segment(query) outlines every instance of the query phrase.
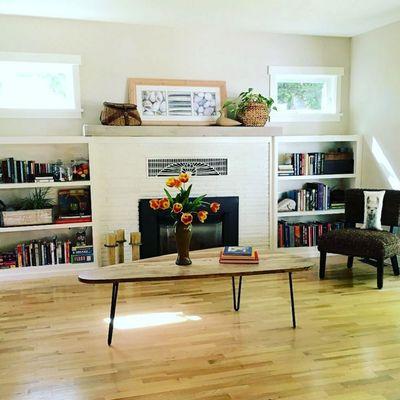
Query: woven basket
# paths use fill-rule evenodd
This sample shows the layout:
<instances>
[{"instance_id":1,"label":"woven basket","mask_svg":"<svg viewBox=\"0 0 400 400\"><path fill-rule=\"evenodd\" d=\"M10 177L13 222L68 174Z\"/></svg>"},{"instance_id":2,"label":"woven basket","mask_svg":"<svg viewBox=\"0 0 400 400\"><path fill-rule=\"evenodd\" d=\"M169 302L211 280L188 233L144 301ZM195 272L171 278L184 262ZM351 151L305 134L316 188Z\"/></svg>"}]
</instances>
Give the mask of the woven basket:
<instances>
[{"instance_id":1,"label":"woven basket","mask_svg":"<svg viewBox=\"0 0 400 400\"><path fill-rule=\"evenodd\" d=\"M265 125L269 118L269 109L265 104L261 103L250 103L244 111L244 112L238 115L239 120L246 126L261 127Z\"/></svg>"},{"instance_id":2,"label":"woven basket","mask_svg":"<svg viewBox=\"0 0 400 400\"><path fill-rule=\"evenodd\" d=\"M103 125L124 126L134 126L141 125L141 119L139 113L135 104L123 103L114 103L104 102L103 104L104 108L100 116L100 120Z\"/></svg>"}]
</instances>

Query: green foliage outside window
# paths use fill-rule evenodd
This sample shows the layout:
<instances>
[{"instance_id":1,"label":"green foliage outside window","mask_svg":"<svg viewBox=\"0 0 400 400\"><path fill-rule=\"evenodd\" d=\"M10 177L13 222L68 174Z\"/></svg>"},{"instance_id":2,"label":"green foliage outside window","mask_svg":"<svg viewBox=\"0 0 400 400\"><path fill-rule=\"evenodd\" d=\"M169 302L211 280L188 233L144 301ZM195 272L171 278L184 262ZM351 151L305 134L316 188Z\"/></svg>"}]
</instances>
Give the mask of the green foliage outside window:
<instances>
[{"instance_id":1,"label":"green foliage outside window","mask_svg":"<svg viewBox=\"0 0 400 400\"><path fill-rule=\"evenodd\" d=\"M287 109L290 110L302 109L321 110L322 106L322 94L324 83L309 83L287 82L278 82L278 104L287 104Z\"/></svg>"}]
</instances>

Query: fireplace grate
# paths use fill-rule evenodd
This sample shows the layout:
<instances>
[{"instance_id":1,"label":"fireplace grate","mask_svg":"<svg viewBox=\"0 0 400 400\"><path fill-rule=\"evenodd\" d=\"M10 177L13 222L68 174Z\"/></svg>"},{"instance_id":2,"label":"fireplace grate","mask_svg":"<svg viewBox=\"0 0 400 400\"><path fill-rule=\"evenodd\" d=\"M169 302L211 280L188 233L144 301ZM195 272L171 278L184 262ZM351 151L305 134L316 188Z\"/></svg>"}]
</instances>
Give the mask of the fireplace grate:
<instances>
[{"instance_id":1,"label":"fireplace grate","mask_svg":"<svg viewBox=\"0 0 400 400\"><path fill-rule=\"evenodd\" d=\"M188 172L194 176L205 176L228 175L228 158L171 158L159 159L148 159L147 165L148 177L162 177L166 176L177 175L183 172Z\"/></svg>"}]
</instances>

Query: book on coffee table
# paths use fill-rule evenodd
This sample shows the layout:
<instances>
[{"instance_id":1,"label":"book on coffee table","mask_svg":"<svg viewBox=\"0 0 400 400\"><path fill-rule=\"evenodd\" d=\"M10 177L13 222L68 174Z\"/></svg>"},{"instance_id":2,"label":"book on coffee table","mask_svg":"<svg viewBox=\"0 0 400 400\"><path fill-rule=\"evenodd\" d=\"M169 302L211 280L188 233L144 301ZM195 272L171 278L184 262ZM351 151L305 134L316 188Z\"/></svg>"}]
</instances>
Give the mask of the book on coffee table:
<instances>
[{"instance_id":1,"label":"book on coffee table","mask_svg":"<svg viewBox=\"0 0 400 400\"><path fill-rule=\"evenodd\" d=\"M235 246L226 246L222 252L221 250L219 262L223 264L255 264L259 263L258 252L250 246L243 247Z\"/></svg>"}]
</instances>

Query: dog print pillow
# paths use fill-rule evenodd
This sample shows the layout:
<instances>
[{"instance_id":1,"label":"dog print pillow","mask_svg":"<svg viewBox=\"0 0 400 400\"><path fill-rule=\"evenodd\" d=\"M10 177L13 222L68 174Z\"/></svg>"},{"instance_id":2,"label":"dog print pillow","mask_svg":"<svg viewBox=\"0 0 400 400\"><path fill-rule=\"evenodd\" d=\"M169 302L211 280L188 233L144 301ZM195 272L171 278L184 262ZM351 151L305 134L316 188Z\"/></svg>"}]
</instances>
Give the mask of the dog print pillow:
<instances>
[{"instance_id":1,"label":"dog print pillow","mask_svg":"<svg viewBox=\"0 0 400 400\"><path fill-rule=\"evenodd\" d=\"M383 200L386 191L364 191L364 224L362 225L362 229L382 230L381 217L382 214Z\"/></svg>"}]
</instances>

